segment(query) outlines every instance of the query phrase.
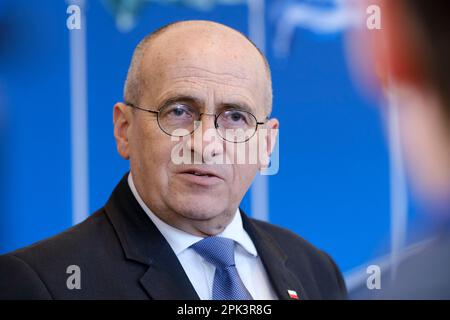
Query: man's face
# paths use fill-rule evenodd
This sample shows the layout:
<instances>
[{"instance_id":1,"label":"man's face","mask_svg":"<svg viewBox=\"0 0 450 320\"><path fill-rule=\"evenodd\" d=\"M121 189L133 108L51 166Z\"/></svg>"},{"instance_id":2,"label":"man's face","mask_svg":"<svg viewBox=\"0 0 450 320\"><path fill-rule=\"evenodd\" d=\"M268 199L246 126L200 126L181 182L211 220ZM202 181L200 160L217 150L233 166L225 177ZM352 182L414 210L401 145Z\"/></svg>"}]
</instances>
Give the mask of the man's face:
<instances>
[{"instance_id":1,"label":"man's face","mask_svg":"<svg viewBox=\"0 0 450 320\"><path fill-rule=\"evenodd\" d=\"M129 157L134 181L141 196L152 211L169 224L192 233L205 234L218 233L229 223L258 170L258 163L247 163L216 164L226 159L236 160L233 154L240 145L225 141L217 134L214 125L214 116L203 115L201 125L194 134L184 138L174 139L161 130L157 121L156 115L138 110L131 111L128 107L129 125L127 130ZM142 69L145 79L144 93L139 102L139 106L153 110L158 110L169 103L191 108L203 113L214 114L232 108L247 109L261 122L265 120L268 89L264 65L256 50L240 36L227 30L218 30L216 34L201 29L196 32L170 31L150 44L143 59ZM190 158L200 160L198 164L174 164L174 148L178 145L189 151ZM244 142L246 148L257 140L257 134L247 142ZM272 120L267 124L272 127L278 126L276 120Z\"/></svg>"}]
</instances>

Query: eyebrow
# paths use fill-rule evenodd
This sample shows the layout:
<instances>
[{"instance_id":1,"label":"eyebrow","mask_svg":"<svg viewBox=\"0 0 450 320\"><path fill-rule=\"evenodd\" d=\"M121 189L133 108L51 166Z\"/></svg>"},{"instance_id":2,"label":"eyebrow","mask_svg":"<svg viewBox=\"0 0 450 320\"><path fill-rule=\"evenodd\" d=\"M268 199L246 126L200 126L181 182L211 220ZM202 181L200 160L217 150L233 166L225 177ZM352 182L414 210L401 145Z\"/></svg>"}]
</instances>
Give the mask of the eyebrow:
<instances>
[{"instance_id":1,"label":"eyebrow","mask_svg":"<svg viewBox=\"0 0 450 320\"><path fill-rule=\"evenodd\" d=\"M176 95L169 98L165 100L164 101L158 108L158 110L166 106L174 103L185 102L192 104L198 105L202 105L202 104L201 100L196 97L190 95L180 94L181 95Z\"/></svg>"},{"instance_id":2,"label":"eyebrow","mask_svg":"<svg viewBox=\"0 0 450 320\"><path fill-rule=\"evenodd\" d=\"M191 104L198 106L204 106L202 100L194 96L186 94L179 94L181 95L176 95L169 98L164 101L158 109L158 110L168 105L175 103L183 102ZM229 109L236 109L244 111L255 114L255 110L252 109L249 105L244 102L226 102L220 104L218 110L221 111Z\"/></svg>"}]
</instances>

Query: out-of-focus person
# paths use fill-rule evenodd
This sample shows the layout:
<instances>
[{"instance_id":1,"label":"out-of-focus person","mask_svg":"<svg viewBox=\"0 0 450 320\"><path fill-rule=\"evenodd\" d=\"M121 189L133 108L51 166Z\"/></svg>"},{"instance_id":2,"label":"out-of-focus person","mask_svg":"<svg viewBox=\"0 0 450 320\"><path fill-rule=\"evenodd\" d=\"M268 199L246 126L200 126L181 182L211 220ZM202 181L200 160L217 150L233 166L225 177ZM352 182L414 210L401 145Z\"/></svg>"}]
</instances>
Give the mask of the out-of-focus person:
<instances>
[{"instance_id":1,"label":"out-of-focus person","mask_svg":"<svg viewBox=\"0 0 450 320\"><path fill-rule=\"evenodd\" d=\"M397 109L399 139L408 177L415 196L419 201L427 219L435 226L433 241L417 253L402 260L399 264L394 279L382 287L382 298L391 299L450 299L450 119L450 18L450 2L442 0L381 0L367 2L365 6L376 5L380 8L381 28L370 30L357 30L349 34L349 61L359 78L358 83L364 82L369 89L379 87L394 104L387 107Z\"/></svg>"}]
</instances>

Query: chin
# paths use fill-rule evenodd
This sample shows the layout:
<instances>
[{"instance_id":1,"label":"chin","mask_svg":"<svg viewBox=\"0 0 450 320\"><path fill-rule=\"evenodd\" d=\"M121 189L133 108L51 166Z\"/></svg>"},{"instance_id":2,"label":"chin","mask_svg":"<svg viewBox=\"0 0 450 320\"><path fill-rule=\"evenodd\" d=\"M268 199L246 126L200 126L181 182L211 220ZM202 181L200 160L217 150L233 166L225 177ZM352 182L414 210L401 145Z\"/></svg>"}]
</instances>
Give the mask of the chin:
<instances>
[{"instance_id":1,"label":"chin","mask_svg":"<svg viewBox=\"0 0 450 320\"><path fill-rule=\"evenodd\" d=\"M174 199L176 203L173 203L172 207L174 208L176 212L186 218L196 220L209 220L211 219L227 213L228 203L224 203L226 202L223 196L222 197L205 194L191 194L189 195L179 195Z\"/></svg>"}]
</instances>

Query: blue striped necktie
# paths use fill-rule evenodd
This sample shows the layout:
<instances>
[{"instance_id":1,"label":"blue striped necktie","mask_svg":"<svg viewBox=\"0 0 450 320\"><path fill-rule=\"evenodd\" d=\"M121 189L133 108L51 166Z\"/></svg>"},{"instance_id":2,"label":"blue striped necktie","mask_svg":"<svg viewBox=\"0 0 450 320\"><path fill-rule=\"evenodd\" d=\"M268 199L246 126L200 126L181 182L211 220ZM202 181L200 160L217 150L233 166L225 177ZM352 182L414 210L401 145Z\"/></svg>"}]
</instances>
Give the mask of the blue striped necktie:
<instances>
[{"instance_id":1,"label":"blue striped necktie","mask_svg":"<svg viewBox=\"0 0 450 320\"><path fill-rule=\"evenodd\" d=\"M212 297L213 300L252 300L252 297L248 291L240 278L235 265L234 252L235 243L234 240L227 238L215 236L207 237L191 246L191 247L207 261L216 267L213 284Z\"/></svg>"}]
</instances>

